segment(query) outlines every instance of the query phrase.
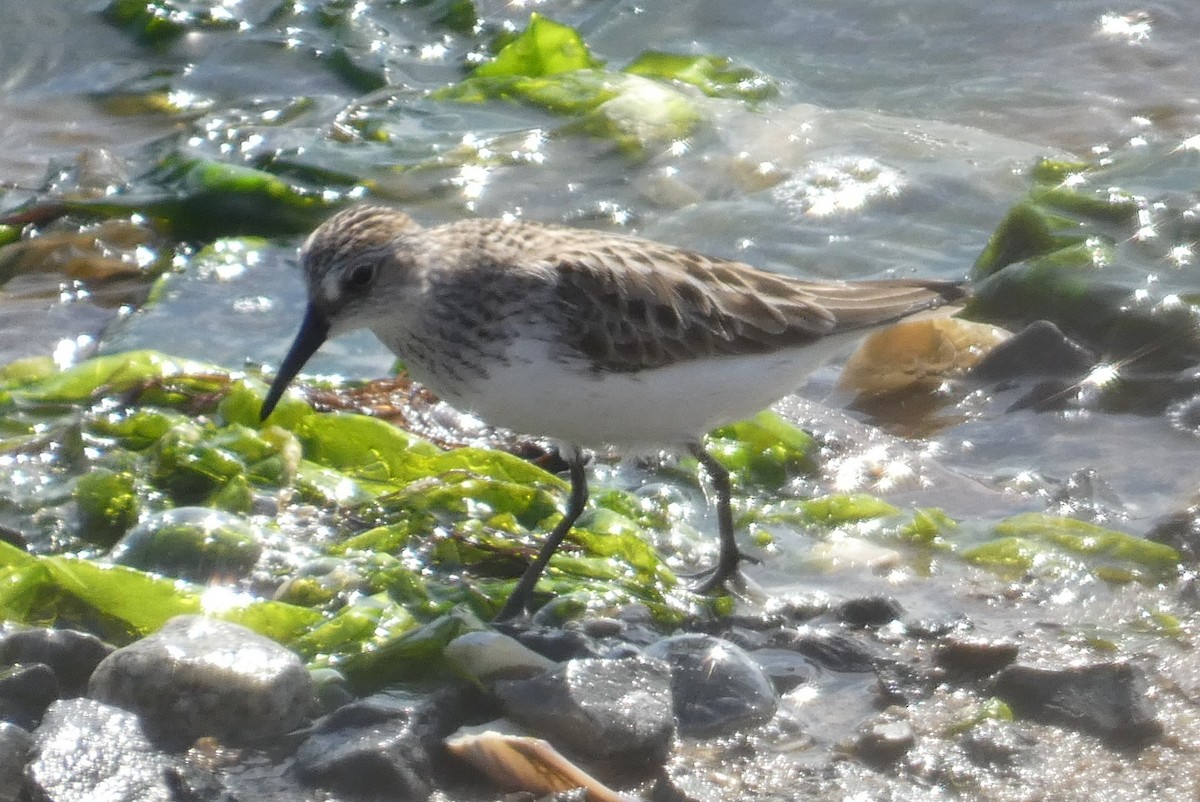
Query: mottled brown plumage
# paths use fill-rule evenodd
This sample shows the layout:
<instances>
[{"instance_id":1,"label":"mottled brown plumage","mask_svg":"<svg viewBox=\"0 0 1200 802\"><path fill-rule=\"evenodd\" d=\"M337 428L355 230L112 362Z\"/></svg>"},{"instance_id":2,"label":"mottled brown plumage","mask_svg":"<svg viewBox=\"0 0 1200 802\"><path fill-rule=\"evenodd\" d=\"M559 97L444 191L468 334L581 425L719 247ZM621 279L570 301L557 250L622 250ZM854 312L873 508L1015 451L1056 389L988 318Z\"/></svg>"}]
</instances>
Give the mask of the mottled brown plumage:
<instances>
[{"instance_id":1,"label":"mottled brown plumage","mask_svg":"<svg viewBox=\"0 0 1200 802\"><path fill-rule=\"evenodd\" d=\"M571 468L572 494L568 511L514 592L500 617L522 611L546 562L581 511L587 496L580 446L607 443L636 447L684 447L700 459L717 486L722 555L707 590L736 575L740 556L733 538L727 473L699 444L710 428L756 412L792 390L844 334L886 323L963 296L962 285L945 281L891 280L848 282L807 281L757 270L747 265L633 237L529 222L474 219L423 229L406 214L369 205L338 213L312 234L301 253L309 292L309 311L263 407L267 415L288 382L327 336L356 328L369 328L405 362L412 375L446 400L499 426L559 439Z\"/></svg>"}]
</instances>

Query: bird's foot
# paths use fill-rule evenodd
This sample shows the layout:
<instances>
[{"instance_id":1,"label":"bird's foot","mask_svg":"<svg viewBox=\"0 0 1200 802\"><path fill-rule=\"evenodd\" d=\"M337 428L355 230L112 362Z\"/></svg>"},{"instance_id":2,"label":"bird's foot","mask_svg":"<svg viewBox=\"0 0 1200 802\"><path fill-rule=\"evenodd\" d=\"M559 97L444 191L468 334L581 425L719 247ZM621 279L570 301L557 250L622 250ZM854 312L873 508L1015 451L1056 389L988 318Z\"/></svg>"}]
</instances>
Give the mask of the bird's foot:
<instances>
[{"instance_id":1,"label":"bird's foot","mask_svg":"<svg viewBox=\"0 0 1200 802\"><path fill-rule=\"evenodd\" d=\"M692 574L686 574L682 576L697 583L691 588L696 594L708 595L720 590L744 592L748 586L747 579L740 569L742 563L760 564L760 560L735 549L732 553L721 553L717 565L709 569Z\"/></svg>"}]
</instances>

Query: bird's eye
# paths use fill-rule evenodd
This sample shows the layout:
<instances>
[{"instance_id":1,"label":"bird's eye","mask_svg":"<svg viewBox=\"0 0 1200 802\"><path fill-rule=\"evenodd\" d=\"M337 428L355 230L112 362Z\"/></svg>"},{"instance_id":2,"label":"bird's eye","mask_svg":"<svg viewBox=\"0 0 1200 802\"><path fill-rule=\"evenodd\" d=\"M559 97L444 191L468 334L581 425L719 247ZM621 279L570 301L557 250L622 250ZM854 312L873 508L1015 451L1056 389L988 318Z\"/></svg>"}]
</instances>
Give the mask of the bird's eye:
<instances>
[{"instance_id":1,"label":"bird's eye","mask_svg":"<svg viewBox=\"0 0 1200 802\"><path fill-rule=\"evenodd\" d=\"M343 289L352 291L364 289L373 282L375 275L375 266L367 264L361 264L353 267L347 271L343 278L342 283Z\"/></svg>"}]
</instances>

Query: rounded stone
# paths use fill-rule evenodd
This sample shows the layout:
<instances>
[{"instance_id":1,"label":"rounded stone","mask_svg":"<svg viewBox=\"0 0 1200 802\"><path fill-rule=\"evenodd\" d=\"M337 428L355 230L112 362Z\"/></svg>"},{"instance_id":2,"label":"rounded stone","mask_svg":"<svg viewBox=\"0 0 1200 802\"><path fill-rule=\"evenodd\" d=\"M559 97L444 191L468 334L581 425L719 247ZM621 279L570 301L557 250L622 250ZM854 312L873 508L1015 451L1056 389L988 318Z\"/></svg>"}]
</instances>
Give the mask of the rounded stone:
<instances>
[{"instance_id":1,"label":"rounded stone","mask_svg":"<svg viewBox=\"0 0 1200 802\"><path fill-rule=\"evenodd\" d=\"M778 703L774 685L768 673L742 649L729 641L705 634L684 634L660 640L643 650L646 656L663 660L671 666L671 685L675 713L681 733L691 735L711 735L766 721L774 716Z\"/></svg>"},{"instance_id":2,"label":"rounded stone","mask_svg":"<svg viewBox=\"0 0 1200 802\"><path fill-rule=\"evenodd\" d=\"M79 696L85 693L90 675L101 661L113 651L113 647L88 633L67 629L33 628L13 631L0 636L0 665L40 663L50 667L64 696Z\"/></svg>"},{"instance_id":3,"label":"rounded stone","mask_svg":"<svg viewBox=\"0 0 1200 802\"><path fill-rule=\"evenodd\" d=\"M865 628L882 626L900 618L905 611L896 599L884 596L868 596L846 600L838 605L835 611L838 620L853 628Z\"/></svg>"},{"instance_id":4,"label":"rounded stone","mask_svg":"<svg viewBox=\"0 0 1200 802\"><path fill-rule=\"evenodd\" d=\"M30 758L34 742L30 733L15 724L5 721L0 721L0 802L15 802L22 797L25 769Z\"/></svg>"},{"instance_id":5,"label":"rounded stone","mask_svg":"<svg viewBox=\"0 0 1200 802\"><path fill-rule=\"evenodd\" d=\"M180 507L151 515L128 532L112 549L109 556L114 562L140 569L200 582L247 576L258 561L262 549L254 528L241 518L219 510L197 507Z\"/></svg>"},{"instance_id":6,"label":"rounded stone","mask_svg":"<svg viewBox=\"0 0 1200 802\"><path fill-rule=\"evenodd\" d=\"M639 656L626 659L577 659L560 665L553 671L529 679L499 681L494 690L506 715L558 746L593 759L631 767L660 766L669 754L675 731L675 723L672 714L670 669L665 663Z\"/></svg>"},{"instance_id":7,"label":"rounded stone","mask_svg":"<svg viewBox=\"0 0 1200 802\"><path fill-rule=\"evenodd\" d=\"M89 685L89 696L140 714L148 734L157 739L186 744L201 736L213 736L235 743L279 735L294 729L314 708L314 681L296 654L243 626L198 616L179 616L168 622L159 632L112 653L96 668Z\"/></svg>"}]
</instances>

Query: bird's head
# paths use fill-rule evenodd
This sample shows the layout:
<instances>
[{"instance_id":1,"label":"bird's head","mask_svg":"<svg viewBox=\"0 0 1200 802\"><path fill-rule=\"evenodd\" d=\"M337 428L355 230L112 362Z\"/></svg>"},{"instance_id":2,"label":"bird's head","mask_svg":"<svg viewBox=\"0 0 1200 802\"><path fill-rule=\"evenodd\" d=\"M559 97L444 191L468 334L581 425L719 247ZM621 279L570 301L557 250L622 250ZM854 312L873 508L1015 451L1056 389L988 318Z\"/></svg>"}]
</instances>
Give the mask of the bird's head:
<instances>
[{"instance_id":1,"label":"bird's head","mask_svg":"<svg viewBox=\"0 0 1200 802\"><path fill-rule=\"evenodd\" d=\"M307 282L308 304L299 330L266 397L260 414L263 421L269 416L289 383L327 338L359 328L369 327L374 320L389 313L395 300L404 296L405 284L414 280L413 271L406 268L400 245L406 235L419 230L420 226L404 213L381 206L358 206L340 212L326 221L312 233L301 249L300 262Z\"/></svg>"}]
</instances>

